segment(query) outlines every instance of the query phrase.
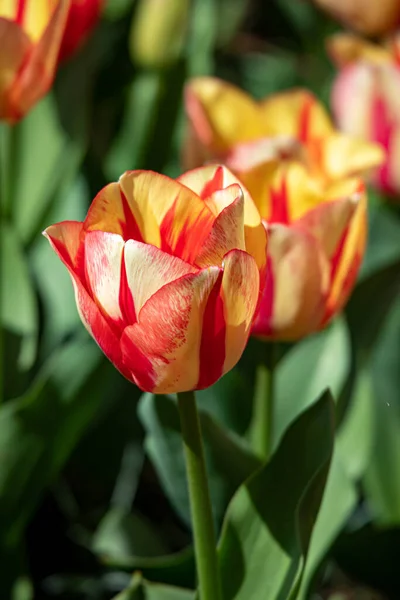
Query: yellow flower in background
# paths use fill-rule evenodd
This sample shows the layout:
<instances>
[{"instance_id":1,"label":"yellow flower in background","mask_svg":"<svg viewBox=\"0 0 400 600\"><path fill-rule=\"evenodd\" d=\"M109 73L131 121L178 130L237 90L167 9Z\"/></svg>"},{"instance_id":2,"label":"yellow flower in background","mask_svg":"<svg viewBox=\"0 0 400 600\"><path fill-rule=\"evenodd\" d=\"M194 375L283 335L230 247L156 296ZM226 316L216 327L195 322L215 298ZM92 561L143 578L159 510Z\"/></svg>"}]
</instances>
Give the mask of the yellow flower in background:
<instances>
[{"instance_id":1,"label":"yellow flower in background","mask_svg":"<svg viewBox=\"0 0 400 600\"><path fill-rule=\"evenodd\" d=\"M124 173L118 182L107 185L95 198L84 222L62 222L47 228L45 234L56 253L69 270L74 285L77 305L83 323L106 355L123 374L145 391L160 393L178 392L204 388L212 384L237 363L247 343L265 279L266 235L257 210L247 192L242 190L236 178L225 167L205 167L184 174L176 180L150 171L133 171Z\"/></svg>"},{"instance_id":2,"label":"yellow flower in background","mask_svg":"<svg viewBox=\"0 0 400 600\"><path fill-rule=\"evenodd\" d=\"M345 25L365 35L373 36L386 34L396 29L400 24L400 0L315 0L316 4L328 12L335 18L340 21Z\"/></svg>"},{"instance_id":3,"label":"yellow flower in background","mask_svg":"<svg viewBox=\"0 0 400 600\"><path fill-rule=\"evenodd\" d=\"M274 94L261 101L256 101L240 89L217 78L204 77L194 79L186 86L185 105L188 118L188 132L183 158L185 166L189 168L211 160L223 161L239 178L247 188L257 204L263 202L266 181L265 172L272 169L283 161L301 163L312 176L326 183L345 177L366 174L384 160L383 151L378 145L356 139L335 129L326 110L309 91L300 89Z\"/></svg>"},{"instance_id":4,"label":"yellow flower in background","mask_svg":"<svg viewBox=\"0 0 400 600\"><path fill-rule=\"evenodd\" d=\"M339 71L332 89L332 109L339 126L343 131L360 139L379 143L386 150L386 159L383 165L375 171L373 181L383 192L396 197L400 197L400 36L390 39L385 46L368 43L360 38L347 34L337 34L328 41L328 50Z\"/></svg>"},{"instance_id":5,"label":"yellow flower in background","mask_svg":"<svg viewBox=\"0 0 400 600\"><path fill-rule=\"evenodd\" d=\"M268 235L267 278L259 312L253 327L253 334L267 339L295 340L323 328L344 306L354 285L364 252L366 239L366 198L364 184L360 178L346 179L324 186L308 174L302 165L292 163L288 166L283 164L271 170L266 178L264 202L259 207L262 219Z\"/></svg>"}]
</instances>

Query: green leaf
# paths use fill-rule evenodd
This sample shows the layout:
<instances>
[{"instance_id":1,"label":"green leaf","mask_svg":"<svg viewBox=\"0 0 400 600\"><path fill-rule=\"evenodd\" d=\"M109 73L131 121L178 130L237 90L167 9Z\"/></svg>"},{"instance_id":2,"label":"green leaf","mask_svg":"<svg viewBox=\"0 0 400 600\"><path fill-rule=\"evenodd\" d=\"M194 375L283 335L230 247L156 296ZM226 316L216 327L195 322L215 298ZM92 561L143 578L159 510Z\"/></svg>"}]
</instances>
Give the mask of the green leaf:
<instances>
[{"instance_id":1,"label":"green leaf","mask_svg":"<svg viewBox=\"0 0 400 600\"><path fill-rule=\"evenodd\" d=\"M114 598L114 600L195 600L195 592L175 587L164 585L151 583L142 579L140 575L136 574L133 578L132 583L127 590L123 591Z\"/></svg>"},{"instance_id":2,"label":"green leaf","mask_svg":"<svg viewBox=\"0 0 400 600\"><path fill-rule=\"evenodd\" d=\"M111 365L105 367L101 358L101 354L93 342L81 336L64 347L49 360L39 378L24 396L6 403L0 409L0 544L11 547L18 543L24 527L45 488L58 473L95 414L99 411L104 398L113 382L110 376Z\"/></svg>"},{"instance_id":3,"label":"green leaf","mask_svg":"<svg viewBox=\"0 0 400 600\"><path fill-rule=\"evenodd\" d=\"M302 580L298 600L307 600L310 596L310 585L317 570L328 551L348 520L357 504L357 495L355 486L346 471L338 451L335 449L321 505L313 531Z\"/></svg>"},{"instance_id":4,"label":"green leaf","mask_svg":"<svg viewBox=\"0 0 400 600\"><path fill-rule=\"evenodd\" d=\"M98 554L107 556L108 560L117 561L129 557L134 562L136 557L147 557L162 556L168 554L168 549L151 523L146 517L137 513L128 513L118 508L111 508L102 519L94 535L92 542L93 550Z\"/></svg>"},{"instance_id":5,"label":"green leaf","mask_svg":"<svg viewBox=\"0 0 400 600\"><path fill-rule=\"evenodd\" d=\"M371 207L369 211L369 223L368 242L364 259L362 264L360 276L363 279L375 272L392 264L400 259L400 246L399 242L400 234L400 220L394 218L390 208L381 202ZM369 191L369 196L371 195L371 191Z\"/></svg>"},{"instance_id":6,"label":"green leaf","mask_svg":"<svg viewBox=\"0 0 400 600\"><path fill-rule=\"evenodd\" d=\"M347 329L343 319L337 319L328 329L309 337L295 345L285 356L278 365L275 380L274 415L273 427L274 439L274 446L276 447L283 433L296 417L318 398L327 386L331 390L333 397L337 398L343 387L347 377L350 366L350 349Z\"/></svg>"},{"instance_id":7,"label":"green leaf","mask_svg":"<svg viewBox=\"0 0 400 600\"><path fill-rule=\"evenodd\" d=\"M146 450L156 470L165 493L181 518L190 526L190 513L179 417L176 402L170 397L145 394L139 403L139 416L146 431ZM213 511L216 522L220 522L230 498L239 486L260 464L259 460L246 448L241 440L233 433L223 429L209 414L199 410L204 442Z\"/></svg>"},{"instance_id":8,"label":"green leaf","mask_svg":"<svg viewBox=\"0 0 400 600\"><path fill-rule=\"evenodd\" d=\"M371 369L374 394L373 405L374 413L373 417L376 429L373 449L364 482L367 497L377 522L386 526L394 524L400 524L400 468L400 373L399 369L400 359L400 304L398 300L385 322L384 327L372 358Z\"/></svg>"},{"instance_id":9,"label":"green leaf","mask_svg":"<svg viewBox=\"0 0 400 600\"><path fill-rule=\"evenodd\" d=\"M35 358L36 352L38 324L38 312L36 298L32 285L27 262L17 234L10 225L2 224L1 230L1 316L2 326L22 340L18 363L18 369L27 370L32 364ZM14 371L14 365L8 367Z\"/></svg>"},{"instance_id":10,"label":"green leaf","mask_svg":"<svg viewBox=\"0 0 400 600\"><path fill-rule=\"evenodd\" d=\"M248 480L237 492L228 507L219 544L219 555L222 581L225 600L250 600L286 598L297 589L303 561L308 549L313 528L321 502L333 449L333 403L330 393L326 392L323 396L297 419L287 431L271 460Z\"/></svg>"}]
</instances>

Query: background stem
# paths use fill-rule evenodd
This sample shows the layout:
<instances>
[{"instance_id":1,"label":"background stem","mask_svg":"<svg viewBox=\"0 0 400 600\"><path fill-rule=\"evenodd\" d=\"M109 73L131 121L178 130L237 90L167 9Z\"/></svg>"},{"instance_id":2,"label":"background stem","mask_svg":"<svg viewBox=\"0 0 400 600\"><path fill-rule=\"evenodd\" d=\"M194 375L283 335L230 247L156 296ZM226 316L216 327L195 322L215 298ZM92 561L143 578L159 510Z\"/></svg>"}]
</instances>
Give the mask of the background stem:
<instances>
[{"instance_id":1,"label":"background stem","mask_svg":"<svg viewBox=\"0 0 400 600\"><path fill-rule=\"evenodd\" d=\"M250 429L250 437L253 450L264 459L268 459L270 455L272 447L272 439L273 413L274 407L273 403L274 397L274 369L275 365L273 345L268 345L266 354L262 356L257 367L253 405L253 414Z\"/></svg>"},{"instance_id":2,"label":"background stem","mask_svg":"<svg viewBox=\"0 0 400 600\"><path fill-rule=\"evenodd\" d=\"M184 392L178 394L178 404L180 417L187 474L193 531L196 562L201 600L222 600L222 595L217 561L216 544L212 512L201 433L194 392Z\"/></svg>"}]
</instances>

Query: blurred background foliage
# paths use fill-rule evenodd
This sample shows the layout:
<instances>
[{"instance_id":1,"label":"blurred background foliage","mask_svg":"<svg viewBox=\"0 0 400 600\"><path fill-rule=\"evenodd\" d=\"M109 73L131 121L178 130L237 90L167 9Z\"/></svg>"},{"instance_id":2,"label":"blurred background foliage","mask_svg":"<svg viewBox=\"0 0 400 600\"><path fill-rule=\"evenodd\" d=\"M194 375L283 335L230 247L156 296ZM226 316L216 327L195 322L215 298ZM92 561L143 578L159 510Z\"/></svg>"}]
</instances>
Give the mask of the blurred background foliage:
<instances>
[{"instance_id":1,"label":"blurred background foliage","mask_svg":"<svg viewBox=\"0 0 400 600\"><path fill-rule=\"evenodd\" d=\"M334 71L325 53L324 39L339 26L304 0L136 0L107 0L99 26L78 55L60 68L53 89L16 128L8 171L13 200L2 223L2 285L1 289L3 402L0 409L0 598L15 600L96 600L117 599L194 600L194 567L178 416L174 399L141 394L108 363L80 325L68 274L39 234L46 223L83 218L91 200L102 186L128 169L153 169L176 177L180 172L180 152L184 131L182 96L184 82L191 76L211 73L233 82L259 98L282 89L305 85L327 104ZM255 353L264 351L259 341L251 340L240 365L214 386L198 394L208 462L215 521L219 532L229 503L220 541L221 568L226 599L286 598L285 591L295 584L295 599L399 598L400 494L400 211L371 191L369 245L358 284L345 312L330 328L291 347L283 346L277 372L273 459L249 481L248 476L261 466L244 442L250 423ZM247 537L241 513L252 509L258 533ZM253 573L243 575L242 552L259 558ZM323 394L328 385L335 401L336 433L332 427L331 401ZM11 144L6 127L1 125L1 144ZM259 571L260 557L265 557L265 570ZM246 582L237 595L240 576Z\"/></svg>"}]
</instances>

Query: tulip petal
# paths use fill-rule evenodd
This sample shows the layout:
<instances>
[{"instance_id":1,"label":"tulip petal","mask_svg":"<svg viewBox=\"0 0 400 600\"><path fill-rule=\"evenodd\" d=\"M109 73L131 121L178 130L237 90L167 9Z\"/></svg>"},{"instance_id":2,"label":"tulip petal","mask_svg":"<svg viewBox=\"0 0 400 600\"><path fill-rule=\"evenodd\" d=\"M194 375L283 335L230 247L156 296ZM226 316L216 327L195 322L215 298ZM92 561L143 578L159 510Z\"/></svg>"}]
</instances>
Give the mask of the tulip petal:
<instances>
[{"instance_id":1,"label":"tulip petal","mask_svg":"<svg viewBox=\"0 0 400 600\"><path fill-rule=\"evenodd\" d=\"M134 240L128 240L125 245L125 265L128 283L133 299L137 315L148 299L162 287L171 282L191 273L196 273L198 270L191 265L178 258L166 253L151 245L141 243Z\"/></svg>"},{"instance_id":2,"label":"tulip petal","mask_svg":"<svg viewBox=\"0 0 400 600\"><path fill-rule=\"evenodd\" d=\"M22 117L49 89L53 80L59 51L70 4L70 0L60 0L57 5L40 40L32 46L31 50L25 57L17 76L9 90L9 104L12 110L11 120L16 120Z\"/></svg>"},{"instance_id":3,"label":"tulip petal","mask_svg":"<svg viewBox=\"0 0 400 600\"><path fill-rule=\"evenodd\" d=\"M91 231L86 234L85 241L85 262L88 285L93 297L111 319L118 323L123 321L123 315L121 311L119 298L121 283L121 268L124 245L124 241L120 235L101 231Z\"/></svg>"},{"instance_id":4,"label":"tulip petal","mask_svg":"<svg viewBox=\"0 0 400 600\"><path fill-rule=\"evenodd\" d=\"M86 280L85 274L84 255L84 247L83 243L84 237L83 223L72 221L65 221L48 227L43 233L50 243L55 252L72 273L76 274L84 285Z\"/></svg>"},{"instance_id":5,"label":"tulip petal","mask_svg":"<svg viewBox=\"0 0 400 600\"><path fill-rule=\"evenodd\" d=\"M57 4L57 0L6 0L2 0L0 8L0 16L16 23L28 36L34 42L39 40L45 29Z\"/></svg>"},{"instance_id":6,"label":"tulip petal","mask_svg":"<svg viewBox=\"0 0 400 600\"><path fill-rule=\"evenodd\" d=\"M244 350L251 328L259 300L260 288L260 275L254 258L247 253L240 250L232 250L225 256L223 266L223 275L221 289L221 294L223 306L223 314L226 325L225 346L225 357L223 372L226 372L233 368L240 358Z\"/></svg>"},{"instance_id":7,"label":"tulip petal","mask_svg":"<svg viewBox=\"0 0 400 600\"><path fill-rule=\"evenodd\" d=\"M260 102L259 105L262 118L262 129L265 131L264 136L284 135L291 136L303 143L307 143L309 139L316 137L323 137L331 134L334 129L328 114L322 105L312 93L307 90L301 89L297 89L275 94Z\"/></svg>"},{"instance_id":8,"label":"tulip petal","mask_svg":"<svg viewBox=\"0 0 400 600\"><path fill-rule=\"evenodd\" d=\"M323 169L328 177L333 180L365 173L378 166L384 162L385 154L382 147L377 144L365 141L342 134L334 134L319 142L309 145L308 151L315 163L320 162Z\"/></svg>"},{"instance_id":9,"label":"tulip petal","mask_svg":"<svg viewBox=\"0 0 400 600\"><path fill-rule=\"evenodd\" d=\"M194 389L199 379L199 362L203 316L209 295L219 276L220 268L212 267L193 274L187 275L162 287L144 305L139 314L137 323L125 329L121 339L121 347L126 367L130 369L133 379L142 390L157 393L169 393Z\"/></svg>"},{"instance_id":10,"label":"tulip petal","mask_svg":"<svg viewBox=\"0 0 400 600\"><path fill-rule=\"evenodd\" d=\"M328 289L330 273L329 264L314 237L303 231L297 230L293 227L276 224L268 227L269 245L269 269L259 312L253 327L253 334L263 337L284 340L296 340L316 330L324 313L325 300Z\"/></svg>"},{"instance_id":11,"label":"tulip petal","mask_svg":"<svg viewBox=\"0 0 400 600\"><path fill-rule=\"evenodd\" d=\"M215 153L222 154L238 141L248 141L259 138L260 132L260 117L257 104L251 97L238 88L224 81L211 77L200 77L191 80L185 91L185 107L195 133L200 142Z\"/></svg>"},{"instance_id":12,"label":"tulip petal","mask_svg":"<svg viewBox=\"0 0 400 600\"><path fill-rule=\"evenodd\" d=\"M23 62L24 58L29 52L31 47L31 43L29 39L23 31L16 23L0 17L0 46L1 50L0 55L0 119L13 120L18 115L14 115L14 111L9 101L9 90Z\"/></svg>"},{"instance_id":13,"label":"tulip petal","mask_svg":"<svg viewBox=\"0 0 400 600\"><path fill-rule=\"evenodd\" d=\"M245 248L244 249L255 258L260 271L265 270L265 260L266 236L264 227L262 225L260 215L254 202L248 191L241 181L228 169L224 166L216 165L209 165L196 169L192 170L180 176L178 180L192 190L205 201L214 215L218 216L221 211L232 201L232 194L235 195L233 186L240 186L244 199ZM226 195L225 191L230 187L230 193Z\"/></svg>"}]
</instances>

